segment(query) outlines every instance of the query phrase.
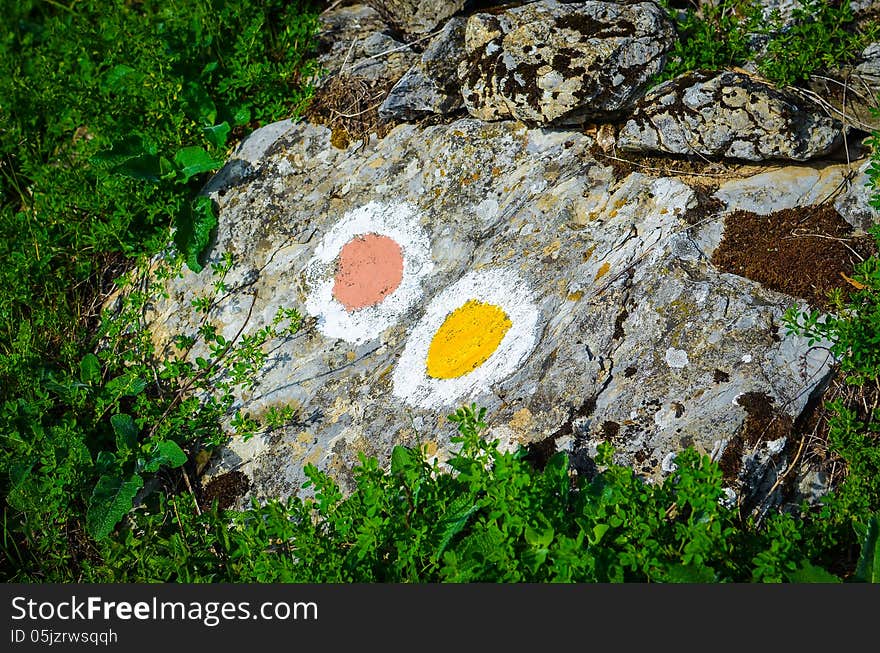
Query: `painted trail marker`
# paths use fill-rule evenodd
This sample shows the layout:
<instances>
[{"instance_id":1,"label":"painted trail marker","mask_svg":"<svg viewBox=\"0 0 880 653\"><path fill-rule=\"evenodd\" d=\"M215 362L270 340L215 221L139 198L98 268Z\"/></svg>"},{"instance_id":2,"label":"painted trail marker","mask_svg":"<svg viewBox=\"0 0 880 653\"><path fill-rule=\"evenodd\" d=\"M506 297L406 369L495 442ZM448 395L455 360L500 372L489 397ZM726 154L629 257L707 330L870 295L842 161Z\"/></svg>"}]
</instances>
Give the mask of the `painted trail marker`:
<instances>
[{"instance_id":1,"label":"painted trail marker","mask_svg":"<svg viewBox=\"0 0 880 653\"><path fill-rule=\"evenodd\" d=\"M428 306L423 317L412 331L398 362L393 378L393 394L414 406L425 408L451 405L485 391L514 372L536 344L539 311L533 300L531 291L514 271L500 268L471 272L439 294Z\"/></svg>"},{"instance_id":2,"label":"painted trail marker","mask_svg":"<svg viewBox=\"0 0 880 653\"><path fill-rule=\"evenodd\" d=\"M419 225L412 207L402 203L390 204L371 202L345 214L326 234L316 248L313 256L303 270L308 291L305 302L306 311L318 319L317 329L326 336L359 344L377 337L417 303L422 296L422 281L433 269L429 239Z\"/></svg>"}]
</instances>

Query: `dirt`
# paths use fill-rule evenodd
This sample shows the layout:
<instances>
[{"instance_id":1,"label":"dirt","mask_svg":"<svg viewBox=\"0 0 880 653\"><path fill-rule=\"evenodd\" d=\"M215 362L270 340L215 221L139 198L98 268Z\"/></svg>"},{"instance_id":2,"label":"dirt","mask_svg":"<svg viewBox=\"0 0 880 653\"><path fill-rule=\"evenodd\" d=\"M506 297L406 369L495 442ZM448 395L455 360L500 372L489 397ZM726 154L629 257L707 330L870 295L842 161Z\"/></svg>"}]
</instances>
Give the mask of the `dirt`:
<instances>
[{"instance_id":1,"label":"dirt","mask_svg":"<svg viewBox=\"0 0 880 653\"><path fill-rule=\"evenodd\" d=\"M723 240L713 254L712 263L721 270L757 281L767 288L805 300L812 306L821 310L831 310L828 293L837 289L846 296L854 287L847 277L851 278L854 265L877 252L872 237L852 235L853 229L836 211L831 204L787 209L766 215L742 211L734 211L726 217Z\"/></svg>"},{"instance_id":2,"label":"dirt","mask_svg":"<svg viewBox=\"0 0 880 653\"><path fill-rule=\"evenodd\" d=\"M742 468L742 457L760 443L773 441L783 437L788 438L792 433L793 421L789 416L774 406L773 399L763 393L749 392L740 396L736 402L746 410L746 418L741 430L728 444L718 462L723 474L725 481L732 482L737 479Z\"/></svg>"},{"instance_id":3,"label":"dirt","mask_svg":"<svg viewBox=\"0 0 880 653\"><path fill-rule=\"evenodd\" d=\"M210 506L216 498L219 508L225 510L233 506L236 500L247 492L250 488L250 481L246 475L239 471L230 471L213 478L202 487L199 503L203 506Z\"/></svg>"}]
</instances>

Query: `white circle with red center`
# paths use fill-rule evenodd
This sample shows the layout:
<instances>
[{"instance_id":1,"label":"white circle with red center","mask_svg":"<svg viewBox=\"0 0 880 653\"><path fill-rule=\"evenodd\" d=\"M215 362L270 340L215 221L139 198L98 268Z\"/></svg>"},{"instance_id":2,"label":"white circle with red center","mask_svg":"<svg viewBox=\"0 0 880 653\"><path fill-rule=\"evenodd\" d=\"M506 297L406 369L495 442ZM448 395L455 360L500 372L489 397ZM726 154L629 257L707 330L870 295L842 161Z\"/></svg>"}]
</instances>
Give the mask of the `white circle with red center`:
<instances>
[{"instance_id":1,"label":"white circle with red center","mask_svg":"<svg viewBox=\"0 0 880 653\"><path fill-rule=\"evenodd\" d=\"M304 277L307 288L305 310L317 319L317 328L325 336L359 344L377 337L412 307L422 297L422 281L433 269L429 239L418 223L412 207L402 203L390 204L371 202L345 214L324 236L304 269Z\"/></svg>"}]
</instances>

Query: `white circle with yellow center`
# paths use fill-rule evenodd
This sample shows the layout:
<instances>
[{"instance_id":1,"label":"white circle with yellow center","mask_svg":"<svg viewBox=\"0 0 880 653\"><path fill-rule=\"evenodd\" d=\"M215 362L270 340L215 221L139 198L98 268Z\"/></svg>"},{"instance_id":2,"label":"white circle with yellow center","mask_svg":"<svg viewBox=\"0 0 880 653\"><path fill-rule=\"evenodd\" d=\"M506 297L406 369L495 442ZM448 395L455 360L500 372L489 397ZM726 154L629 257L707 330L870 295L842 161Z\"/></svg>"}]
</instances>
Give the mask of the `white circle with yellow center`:
<instances>
[{"instance_id":1,"label":"white circle with yellow center","mask_svg":"<svg viewBox=\"0 0 880 653\"><path fill-rule=\"evenodd\" d=\"M533 300L533 294L526 284L514 271L507 269L491 269L471 272L438 295L428 306L423 317L411 332L393 375L393 394L412 405L423 408L448 406L476 396L515 372L536 344L539 310Z\"/></svg>"}]
</instances>

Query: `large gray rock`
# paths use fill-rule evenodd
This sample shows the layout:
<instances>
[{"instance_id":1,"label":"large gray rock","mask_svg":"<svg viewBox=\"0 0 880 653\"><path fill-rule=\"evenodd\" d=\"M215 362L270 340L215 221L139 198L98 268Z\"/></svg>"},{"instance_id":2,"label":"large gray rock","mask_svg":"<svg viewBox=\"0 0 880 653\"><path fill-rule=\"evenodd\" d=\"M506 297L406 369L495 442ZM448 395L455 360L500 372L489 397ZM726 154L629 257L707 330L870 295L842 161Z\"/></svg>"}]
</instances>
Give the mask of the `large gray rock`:
<instances>
[{"instance_id":1,"label":"large gray rock","mask_svg":"<svg viewBox=\"0 0 880 653\"><path fill-rule=\"evenodd\" d=\"M587 118L609 118L632 106L641 95L649 79L662 70L666 54L676 39L673 27L657 4L647 2L625 5L608 2L559 3L552 0L543 0L495 14L475 14L468 19L465 39L467 58L459 68L465 105L472 116L486 120L513 117L529 124L575 124Z\"/></svg>"},{"instance_id":2,"label":"large gray rock","mask_svg":"<svg viewBox=\"0 0 880 653\"><path fill-rule=\"evenodd\" d=\"M760 79L734 70L714 75L698 72L686 73L655 88L642 99L633 115L619 131L617 146L624 151L712 156L755 161L781 159L804 161L826 155L839 147L843 140L841 123L827 116L820 107L790 90L779 89Z\"/></svg>"},{"instance_id":3,"label":"large gray rock","mask_svg":"<svg viewBox=\"0 0 880 653\"><path fill-rule=\"evenodd\" d=\"M327 470L347 488L359 452L387 461L394 444L421 445L441 459L449 453L455 430L445 417L471 400L487 407L491 433L507 447L547 441L583 460L600 440L613 440L621 461L657 478L671 470L670 458L687 444L721 455L749 418L745 396L760 395L792 420L826 371L828 362L806 340L782 333L780 315L794 300L713 268L688 222L688 211L698 204L695 192L679 180L633 173L620 181L588 155L594 141L580 131L530 129L511 121L491 123L464 119L423 129L404 123L385 136L341 150L331 146L329 130L304 123L278 130L282 136L251 164L251 175L209 189L219 209L220 224L210 262L232 252L236 263L226 281L230 294L206 316L228 340L257 331L283 306L299 308L307 315L305 330L291 339L273 344L255 388L239 394L237 407L258 417L279 406L292 406L296 416L286 426L244 442L234 437L212 472L237 468L252 479L251 497L283 497L300 491L306 462ZM168 281L169 298L151 313L158 345L170 343L176 334L196 334L201 320L192 299L210 294L214 281L209 268ZM190 356L211 356L197 345ZM718 228L720 217L701 226Z\"/></svg>"},{"instance_id":4,"label":"large gray rock","mask_svg":"<svg viewBox=\"0 0 880 653\"><path fill-rule=\"evenodd\" d=\"M432 31L466 6L468 0L365 0L368 4L383 16L392 26L408 35L420 35Z\"/></svg>"},{"instance_id":5,"label":"large gray rock","mask_svg":"<svg viewBox=\"0 0 880 653\"><path fill-rule=\"evenodd\" d=\"M456 17L449 20L441 32L431 40L420 59L397 83L391 90L379 110L380 116L387 120L396 119L415 119L431 114L448 114L461 108L463 104L457 72L458 65L464 55L465 19Z\"/></svg>"}]
</instances>

